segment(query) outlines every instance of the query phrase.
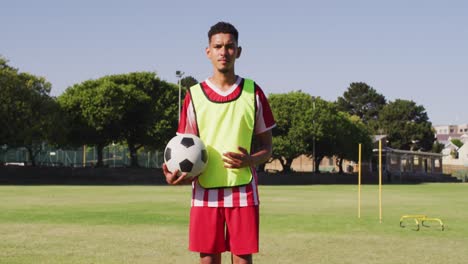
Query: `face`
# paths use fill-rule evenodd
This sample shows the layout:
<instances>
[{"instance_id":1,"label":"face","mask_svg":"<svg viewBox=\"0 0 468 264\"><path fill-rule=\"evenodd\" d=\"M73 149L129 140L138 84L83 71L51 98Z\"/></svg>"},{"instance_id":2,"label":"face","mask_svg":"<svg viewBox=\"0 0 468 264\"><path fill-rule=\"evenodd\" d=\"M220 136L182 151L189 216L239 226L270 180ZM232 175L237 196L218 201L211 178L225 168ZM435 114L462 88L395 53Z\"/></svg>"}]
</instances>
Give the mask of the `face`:
<instances>
[{"instance_id":1,"label":"face","mask_svg":"<svg viewBox=\"0 0 468 264\"><path fill-rule=\"evenodd\" d=\"M210 40L209 47L206 48L206 52L207 56L210 60L216 70L223 73L227 73L234 70L235 60L240 57L241 47L238 47L233 35L224 33L219 33L212 36Z\"/></svg>"}]
</instances>

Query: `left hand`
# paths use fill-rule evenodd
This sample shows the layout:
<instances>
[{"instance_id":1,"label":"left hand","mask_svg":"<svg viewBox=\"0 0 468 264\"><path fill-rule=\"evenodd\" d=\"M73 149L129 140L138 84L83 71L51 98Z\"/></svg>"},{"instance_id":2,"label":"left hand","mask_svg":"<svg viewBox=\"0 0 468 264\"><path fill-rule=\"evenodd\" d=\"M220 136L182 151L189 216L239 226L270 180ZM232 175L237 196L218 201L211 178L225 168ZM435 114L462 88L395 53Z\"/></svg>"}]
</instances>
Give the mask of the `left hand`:
<instances>
[{"instance_id":1,"label":"left hand","mask_svg":"<svg viewBox=\"0 0 468 264\"><path fill-rule=\"evenodd\" d=\"M229 168L240 168L244 167L253 166L253 160L251 156L245 148L239 146L238 149L241 153L233 152L227 152L223 153L223 155L224 167Z\"/></svg>"}]
</instances>

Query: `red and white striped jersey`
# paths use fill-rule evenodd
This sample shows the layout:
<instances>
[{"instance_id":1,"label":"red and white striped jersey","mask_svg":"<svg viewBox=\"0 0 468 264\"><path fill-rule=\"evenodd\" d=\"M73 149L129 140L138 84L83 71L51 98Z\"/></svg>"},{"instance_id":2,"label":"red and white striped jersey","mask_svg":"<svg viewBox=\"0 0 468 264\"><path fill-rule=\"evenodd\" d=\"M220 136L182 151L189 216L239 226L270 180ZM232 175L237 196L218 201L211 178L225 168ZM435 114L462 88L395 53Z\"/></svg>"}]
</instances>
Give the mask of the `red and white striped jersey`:
<instances>
[{"instance_id":1,"label":"red and white striped jersey","mask_svg":"<svg viewBox=\"0 0 468 264\"><path fill-rule=\"evenodd\" d=\"M197 180L193 181L192 186L192 198L191 205L203 207L236 207L253 206L259 204L259 200L257 184L257 175L254 168L252 168L253 179L250 183L244 186L210 189L206 189L199 185ZM276 125L269 104L265 95L259 86L255 83L256 105L257 103L254 133L259 134L270 130ZM238 77L236 82L228 91L222 91L207 79L200 84L211 101L220 102L229 101L237 97L242 90L243 84L243 78ZM193 134L198 135L196 120L194 109L189 92L185 97L178 129L177 134Z\"/></svg>"}]
</instances>

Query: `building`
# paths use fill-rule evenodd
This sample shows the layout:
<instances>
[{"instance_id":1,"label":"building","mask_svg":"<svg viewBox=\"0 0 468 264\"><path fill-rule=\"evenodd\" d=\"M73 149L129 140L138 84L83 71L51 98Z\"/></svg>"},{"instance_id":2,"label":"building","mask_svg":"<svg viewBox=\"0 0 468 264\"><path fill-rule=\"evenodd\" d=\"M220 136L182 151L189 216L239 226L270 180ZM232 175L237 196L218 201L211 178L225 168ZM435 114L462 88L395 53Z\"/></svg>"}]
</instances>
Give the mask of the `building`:
<instances>
[{"instance_id":1,"label":"building","mask_svg":"<svg viewBox=\"0 0 468 264\"><path fill-rule=\"evenodd\" d=\"M468 124L460 124L458 125L448 125L434 126L435 136L438 141L444 145L444 149L442 150L443 158L443 172L449 174L455 175L460 174L468 174ZM464 144L461 146L457 146L451 141L454 139L458 139Z\"/></svg>"},{"instance_id":2,"label":"building","mask_svg":"<svg viewBox=\"0 0 468 264\"><path fill-rule=\"evenodd\" d=\"M452 139L458 139L462 137L464 135L468 135L468 124L462 124L458 125L441 125L433 126L433 127L435 134L435 138L441 143L445 145Z\"/></svg>"}]
</instances>

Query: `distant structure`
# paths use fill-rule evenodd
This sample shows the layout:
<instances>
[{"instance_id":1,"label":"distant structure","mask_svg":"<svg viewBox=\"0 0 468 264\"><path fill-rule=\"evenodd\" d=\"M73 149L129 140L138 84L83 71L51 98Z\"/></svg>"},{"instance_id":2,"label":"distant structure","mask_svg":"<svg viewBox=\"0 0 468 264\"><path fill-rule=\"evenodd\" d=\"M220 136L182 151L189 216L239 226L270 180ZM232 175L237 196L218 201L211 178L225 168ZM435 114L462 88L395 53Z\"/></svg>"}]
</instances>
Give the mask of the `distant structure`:
<instances>
[{"instance_id":1,"label":"distant structure","mask_svg":"<svg viewBox=\"0 0 468 264\"><path fill-rule=\"evenodd\" d=\"M374 146L372 159L369 164L373 174L377 173L379 169L378 165L379 163L378 145L380 140L382 143L382 166L384 181L389 182L402 183L404 182L419 181L423 182L428 181L446 181L443 172L443 155L438 153L425 152L394 149L387 146L388 140L386 135L374 135L373 138Z\"/></svg>"},{"instance_id":2,"label":"distant structure","mask_svg":"<svg viewBox=\"0 0 468 264\"><path fill-rule=\"evenodd\" d=\"M442 150L443 158L444 169L444 173L451 173L463 171L465 175L468 170L468 124L459 124L457 125L443 125L433 126L435 133L435 137L438 142L444 144L444 149ZM462 146L458 146L452 143L452 139L456 139L460 140L463 144Z\"/></svg>"},{"instance_id":3,"label":"distant structure","mask_svg":"<svg viewBox=\"0 0 468 264\"><path fill-rule=\"evenodd\" d=\"M468 136L468 124L461 124L459 125L441 125L433 126L433 128L435 132L435 138L441 143L445 145L451 141L453 139L459 139L461 140L463 136Z\"/></svg>"}]
</instances>

